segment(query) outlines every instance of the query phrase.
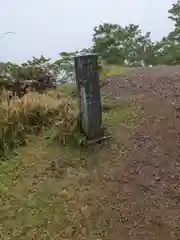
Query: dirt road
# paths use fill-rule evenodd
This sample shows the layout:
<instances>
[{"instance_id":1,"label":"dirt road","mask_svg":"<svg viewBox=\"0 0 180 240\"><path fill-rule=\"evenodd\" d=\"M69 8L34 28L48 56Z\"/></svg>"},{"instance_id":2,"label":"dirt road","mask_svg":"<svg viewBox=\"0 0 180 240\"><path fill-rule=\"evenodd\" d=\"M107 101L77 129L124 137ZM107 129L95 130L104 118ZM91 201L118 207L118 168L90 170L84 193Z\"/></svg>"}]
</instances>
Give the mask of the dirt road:
<instances>
[{"instance_id":1,"label":"dirt road","mask_svg":"<svg viewBox=\"0 0 180 240\"><path fill-rule=\"evenodd\" d=\"M116 162L111 173L104 171L101 176L109 176L109 180L105 182L112 190L110 199L112 206L115 205L113 216L117 216L113 220L112 226L109 230L107 239L131 239L135 240L146 239L169 239L180 239L180 141L180 67L155 67L147 69L137 69L132 71L121 77L116 77L107 79L102 91L115 97L126 98L135 96L145 110L145 122L139 124L134 134L125 142L123 136L120 137L119 144L124 144L128 150L122 165L118 167Z\"/></svg>"}]
</instances>

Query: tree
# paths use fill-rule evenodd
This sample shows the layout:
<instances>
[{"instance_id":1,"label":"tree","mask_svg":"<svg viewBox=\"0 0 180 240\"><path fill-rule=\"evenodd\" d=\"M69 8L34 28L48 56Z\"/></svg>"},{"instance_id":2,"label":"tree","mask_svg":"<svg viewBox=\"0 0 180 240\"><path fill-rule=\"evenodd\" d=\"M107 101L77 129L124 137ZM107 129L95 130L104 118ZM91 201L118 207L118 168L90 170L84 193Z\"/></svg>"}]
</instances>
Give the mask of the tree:
<instances>
[{"instance_id":1,"label":"tree","mask_svg":"<svg viewBox=\"0 0 180 240\"><path fill-rule=\"evenodd\" d=\"M74 70L74 57L78 54L82 54L87 53L91 51L91 49L88 49L84 48L79 51L73 52L62 52L58 55L60 55L60 59L56 61L55 61L54 65L58 75L58 82L61 83L65 83L74 81L75 77Z\"/></svg>"},{"instance_id":2,"label":"tree","mask_svg":"<svg viewBox=\"0 0 180 240\"><path fill-rule=\"evenodd\" d=\"M178 0L176 4L173 4L171 9L168 11L170 15L169 17L174 23L174 30L169 33L168 36L163 37L161 41L157 42L155 45L154 53L156 57L155 58L156 63L159 64L171 65L178 64L180 63L180 0Z\"/></svg>"},{"instance_id":3,"label":"tree","mask_svg":"<svg viewBox=\"0 0 180 240\"><path fill-rule=\"evenodd\" d=\"M45 58L42 54L39 58L37 57L33 57L32 60L28 60L27 62L21 64L17 70L16 73L16 78L21 78L25 80L31 80L38 79L43 70L48 76L49 71L52 70L53 70L53 64L51 63L50 62L51 59L49 58Z\"/></svg>"},{"instance_id":4,"label":"tree","mask_svg":"<svg viewBox=\"0 0 180 240\"><path fill-rule=\"evenodd\" d=\"M37 67L42 66L46 66L51 64L49 63L51 59L50 58L46 58L42 55L41 54L40 58L35 57L34 56L32 60L29 60L25 63L21 65L24 66L22 65L26 66L30 66L34 67L39 66Z\"/></svg>"},{"instance_id":5,"label":"tree","mask_svg":"<svg viewBox=\"0 0 180 240\"><path fill-rule=\"evenodd\" d=\"M71 81L75 80L74 79L74 63L73 59L76 54L76 52L69 52L71 53L66 52L62 52L58 55L60 55L60 59L56 61L55 60L54 66L55 64L55 71L57 72L58 78L58 82L62 84Z\"/></svg>"},{"instance_id":6,"label":"tree","mask_svg":"<svg viewBox=\"0 0 180 240\"><path fill-rule=\"evenodd\" d=\"M116 24L113 24L105 23L99 25L94 28L93 41L93 45L92 49L93 51L98 53L102 58L104 60L108 63L117 64L124 64L124 59L125 61L124 55L123 42L125 38L124 29L120 26Z\"/></svg>"},{"instance_id":7,"label":"tree","mask_svg":"<svg viewBox=\"0 0 180 240\"><path fill-rule=\"evenodd\" d=\"M178 0L176 4L173 4L171 9L169 9L168 13L170 14L169 18L174 22L175 26L175 28L178 28L179 30L180 26L180 0Z\"/></svg>"},{"instance_id":8,"label":"tree","mask_svg":"<svg viewBox=\"0 0 180 240\"><path fill-rule=\"evenodd\" d=\"M178 0L177 3L172 5L171 9L169 9L169 17L174 23L174 29L168 35L163 37L160 41L152 42L150 32L143 33L139 26L134 24L130 24L126 26L122 26L117 24L107 23L100 24L94 28L93 41L93 45L88 49L81 49L80 51L70 52L63 52L59 54L59 59L52 63L51 58L47 58L42 55L38 58L34 57L30 60L20 65L14 64L9 62L7 63L0 63L0 75L1 79L8 80L16 79L23 75L26 75L28 79L36 78L38 74L39 69L44 68L48 72L50 69L54 74L59 83L66 83L74 80L74 56L77 54L81 54L89 52L95 52L99 54L100 63L107 64L113 64L122 65L126 64L129 66L155 65L162 64L167 65L180 64L180 0Z\"/></svg>"},{"instance_id":9,"label":"tree","mask_svg":"<svg viewBox=\"0 0 180 240\"><path fill-rule=\"evenodd\" d=\"M153 55L151 51L152 49L152 44L150 36L150 32L143 34L138 25L130 24L127 26L123 27L119 25L115 24L104 23L94 28L93 41L93 51L97 52L102 58L106 63L115 64L123 64L126 62L130 65L140 65L142 61L149 62ZM149 56L149 58L146 57Z\"/></svg>"}]
</instances>

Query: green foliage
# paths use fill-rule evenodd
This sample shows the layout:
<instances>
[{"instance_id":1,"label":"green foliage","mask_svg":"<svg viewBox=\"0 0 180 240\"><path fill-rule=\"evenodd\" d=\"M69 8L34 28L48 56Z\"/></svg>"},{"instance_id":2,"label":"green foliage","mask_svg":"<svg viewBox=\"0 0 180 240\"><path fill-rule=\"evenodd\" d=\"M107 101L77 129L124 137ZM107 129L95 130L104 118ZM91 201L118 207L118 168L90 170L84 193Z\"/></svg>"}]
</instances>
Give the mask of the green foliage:
<instances>
[{"instance_id":1,"label":"green foliage","mask_svg":"<svg viewBox=\"0 0 180 240\"><path fill-rule=\"evenodd\" d=\"M168 65L179 64L180 60L180 0L178 0L177 3L172 5L172 7L169 11L170 16L169 17L174 23L175 28L168 36L164 37L158 42L152 42L150 32L144 33L140 30L138 25L130 24L124 27L117 24L108 23L100 24L94 28L93 41L93 45L92 50L100 54L102 60L107 64L115 64L133 66L151 65L166 64Z\"/></svg>"},{"instance_id":2,"label":"green foliage","mask_svg":"<svg viewBox=\"0 0 180 240\"><path fill-rule=\"evenodd\" d=\"M57 81L61 84L74 81L74 56L79 53L94 52L98 53L100 61L101 62L106 65L133 66L142 66L157 65L161 64L166 65L180 64L180 0L178 0L176 4L173 4L171 9L169 9L169 17L174 23L174 30L157 42L152 41L150 32L143 33L139 26L134 24L130 24L126 26L110 23L105 23L95 26L92 41L93 43L91 48L73 52L61 52L58 59L53 63L50 58L46 58L42 55L38 58L36 57L20 65L14 64L9 62L5 63L0 62L0 80L9 80L11 81L15 79L20 78L25 75L28 76L27 79L34 79L37 75L37 68L42 67L52 71Z\"/></svg>"},{"instance_id":3,"label":"green foliage","mask_svg":"<svg viewBox=\"0 0 180 240\"><path fill-rule=\"evenodd\" d=\"M76 52L72 52L68 53L67 52L63 52L59 54L61 58L54 63L55 67L56 70L59 75L59 79L58 80L59 82L64 84L65 83L68 81L72 81L73 78L74 80L74 63L73 59L76 54Z\"/></svg>"},{"instance_id":4,"label":"green foliage","mask_svg":"<svg viewBox=\"0 0 180 240\"><path fill-rule=\"evenodd\" d=\"M168 11L170 15L169 18L173 21L174 21L176 29L177 28L179 28L180 24L180 0L178 0L176 4L173 4L171 9L168 10L170 11Z\"/></svg>"},{"instance_id":5,"label":"green foliage","mask_svg":"<svg viewBox=\"0 0 180 240\"><path fill-rule=\"evenodd\" d=\"M138 25L131 24L123 28L119 25L115 24L104 23L94 28L93 43L93 51L98 52L101 56L104 61L109 64L118 64L123 65L126 63L129 65L137 65L143 60L144 56L148 54L148 50L151 45L150 33L149 32L143 35L141 30L140 30Z\"/></svg>"}]
</instances>

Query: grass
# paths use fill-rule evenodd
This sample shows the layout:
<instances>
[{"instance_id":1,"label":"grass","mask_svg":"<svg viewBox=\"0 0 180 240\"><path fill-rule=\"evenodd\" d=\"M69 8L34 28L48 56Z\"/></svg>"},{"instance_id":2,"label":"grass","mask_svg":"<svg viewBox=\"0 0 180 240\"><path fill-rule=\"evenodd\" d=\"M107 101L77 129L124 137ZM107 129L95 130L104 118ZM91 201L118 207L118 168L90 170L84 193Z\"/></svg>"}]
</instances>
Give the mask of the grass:
<instances>
[{"instance_id":1,"label":"grass","mask_svg":"<svg viewBox=\"0 0 180 240\"><path fill-rule=\"evenodd\" d=\"M9 153L13 150L19 145L26 144L27 136L33 133L37 133L53 124L56 124L56 130L59 137L65 137L72 134L72 133L76 127L77 121L77 117L78 113L75 105L71 99L64 98L59 96L58 92L52 94L51 92L44 94L40 94L33 92L31 92L25 95L20 99L15 96L10 100L8 94L5 92L1 94L0 119L0 158L6 158Z\"/></svg>"},{"instance_id":2,"label":"grass","mask_svg":"<svg viewBox=\"0 0 180 240\"><path fill-rule=\"evenodd\" d=\"M104 113L103 116L103 122L111 129L115 127L115 128L119 125L123 126L130 129L133 129L137 121L138 120L143 118L143 113L141 107L134 101L126 102L128 101L121 101L121 104L119 105L113 105L114 99L112 102L111 100L110 106L112 106L112 108L108 113Z\"/></svg>"},{"instance_id":3,"label":"grass","mask_svg":"<svg viewBox=\"0 0 180 240\"><path fill-rule=\"evenodd\" d=\"M61 96L68 97L72 97L72 98L76 96L75 90L76 92L76 88L75 84L71 83L73 84L65 84L61 86L58 87L57 91L61 93Z\"/></svg>"},{"instance_id":4,"label":"grass","mask_svg":"<svg viewBox=\"0 0 180 240\"><path fill-rule=\"evenodd\" d=\"M128 72L128 68L124 66L110 65L112 66L104 66L101 73L100 74L100 80L103 80L107 77L111 77L124 74L127 70Z\"/></svg>"},{"instance_id":5,"label":"grass","mask_svg":"<svg viewBox=\"0 0 180 240\"><path fill-rule=\"evenodd\" d=\"M112 213L111 205L109 205L108 193L111 195L111 186L107 185L104 177L109 177L113 163L117 161L121 154L125 154L125 150L122 145L119 150L115 147L124 127L132 131L139 119L143 117L143 113L139 105L134 102L118 102L105 96L102 99L103 104L109 107L108 111L103 113L103 122L113 136L113 140L107 145L80 149L78 145L74 142L62 146L59 141L52 141L52 135L61 136L68 133L62 129L62 116L67 116L65 123L68 119L73 120L76 111L70 111L70 116L64 109L68 109L69 100L61 100L65 98L74 97L73 91L74 85L65 85L54 91L50 91L41 96L29 94L27 99L23 99L20 103L18 99L14 99L13 106L7 105L7 99L2 99L1 102L5 103L6 109L10 115L9 109L19 109L16 115L20 117L24 113L23 121L18 117L18 121L30 129L34 126L28 121L31 111L36 112L32 119L36 119L41 108L45 110L43 115L40 115L40 123L41 127L44 120L50 119L50 124L43 133L35 136L25 134L24 138L28 139L28 143L25 147L18 148L14 157L5 162L0 162L0 190L1 198L0 235L2 240L11 239L16 239L20 240L29 239L36 239L40 240L48 239L57 240L62 239L66 240L71 239L107 239L108 233L107 223L110 226L116 226L116 222L113 217L109 217ZM104 76L110 76L122 74L127 70L124 68L112 66L105 72ZM59 108L58 114L49 114L50 109L56 112ZM71 104L77 105L71 99ZM105 175L102 179L102 174Z\"/></svg>"},{"instance_id":6,"label":"grass","mask_svg":"<svg viewBox=\"0 0 180 240\"><path fill-rule=\"evenodd\" d=\"M109 239L108 227L116 227L116 219L110 216L112 213L111 204L109 204L108 194L112 194L111 186L102 177L102 172L106 174L106 168L110 175L113 162L117 160L120 156L120 150L114 151L114 147L119 140L115 138L109 146L102 149L96 148L94 150L82 149L68 145L65 147L56 142L50 144L49 139L45 138L43 134L35 137L30 137L28 145L18 150L18 155L7 162L2 162L0 166L0 188L1 198L0 235L3 240L8 239L29 240L36 239L40 240L49 239L55 240L64 239ZM121 127L126 127L132 129L143 115L143 113L139 105L134 102L120 102L116 107L111 109L103 114L104 123L108 126L111 133L121 134ZM104 97L106 104L114 104L114 101Z\"/></svg>"},{"instance_id":7,"label":"grass","mask_svg":"<svg viewBox=\"0 0 180 240\"><path fill-rule=\"evenodd\" d=\"M117 226L119 218L113 209L113 202L116 195L113 191L110 179L113 177L113 168L120 167L122 161L121 156L126 154L126 150L120 140L133 130L137 123L144 115L140 106L135 101L127 102L118 102L106 96L102 96L102 101L109 109L103 113L103 122L112 136L112 140L104 145L94 146L87 148L81 148L74 142L70 142L63 147L58 140L54 141L48 137L53 135L53 130L58 137L64 134L59 124L59 116L66 115L67 111L62 111L62 109L68 109L67 107L58 108L63 98L71 96L73 85L65 85L55 92L49 92L42 96L28 95L33 98L38 107L30 109L35 109L38 114L40 105L44 109L51 109L51 105L54 110L61 109L61 110L53 119L44 131L36 136L32 134L27 136L28 144L23 147L18 148L15 156L7 161L0 163L0 192L1 196L0 201L1 205L0 226L0 236L2 240L10 239L27 240L37 239L40 240L54 240L85 239L89 240L106 239L114 239L111 231L117 232L123 230L119 225ZM61 106L67 106L69 100L65 100ZM42 119L52 118L46 113ZM127 129L126 135L123 134L124 129ZM20 110L24 106L21 101ZM110 69L115 74L117 71ZM27 112L32 112L28 110L25 115L27 119ZM27 121L22 124L27 126ZM28 125L31 129L33 125ZM73 116L74 112L70 112Z\"/></svg>"},{"instance_id":8,"label":"grass","mask_svg":"<svg viewBox=\"0 0 180 240\"><path fill-rule=\"evenodd\" d=\"M11 100L8 91L2 91L0 99L0 158L5 160L13 150L19 145L25 145L27 140L27 136L31 133L36 133L52 125L56 122L55 127L55 134L61 138L65 141L66 137L72 134L76 128L77 122L77 118L78 112L76 106L76 97L75 88L74 84L66 84L53 91L48 91L43 94L39 94L34 92L30 92L20 99L14 95ZM101 73L107 76L121 74L126 69L118 66L113 66L107 67L106 65Z\"/></svg>"}]
</instances>

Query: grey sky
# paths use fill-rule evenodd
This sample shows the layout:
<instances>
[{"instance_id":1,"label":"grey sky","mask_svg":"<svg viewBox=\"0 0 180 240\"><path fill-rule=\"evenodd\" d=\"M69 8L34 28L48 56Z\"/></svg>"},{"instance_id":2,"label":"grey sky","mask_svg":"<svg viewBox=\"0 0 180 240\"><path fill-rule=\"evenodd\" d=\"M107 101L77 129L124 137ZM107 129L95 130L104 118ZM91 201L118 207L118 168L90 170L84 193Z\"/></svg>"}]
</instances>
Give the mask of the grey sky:
<instances>
[{"instance_id":1,"label":"grey sky","mask_svg":"<svg viewBox=\"0 0 180 240\"><path fill-rule=\"evenodd\" d=\"M39 56L42 54L53 59L57 58L60 51L74 51L81 48L90 47L92 42L93 27L103 22L107 22L116 23L122 25L126 25L130 23L139 24L143 31L151 31L153 40L158 40L172 30L173 26L171 20L168 20L168 10L176 0L105 0L91 0L89 1L81 0L0 0L1 4L0 13L0 38L6 31L12 31L16 32L16 36L12 35L8 35L0 41L0 61L8 61L21 62L29 59L33 56Z\"/></svg>"}]
</instances>

